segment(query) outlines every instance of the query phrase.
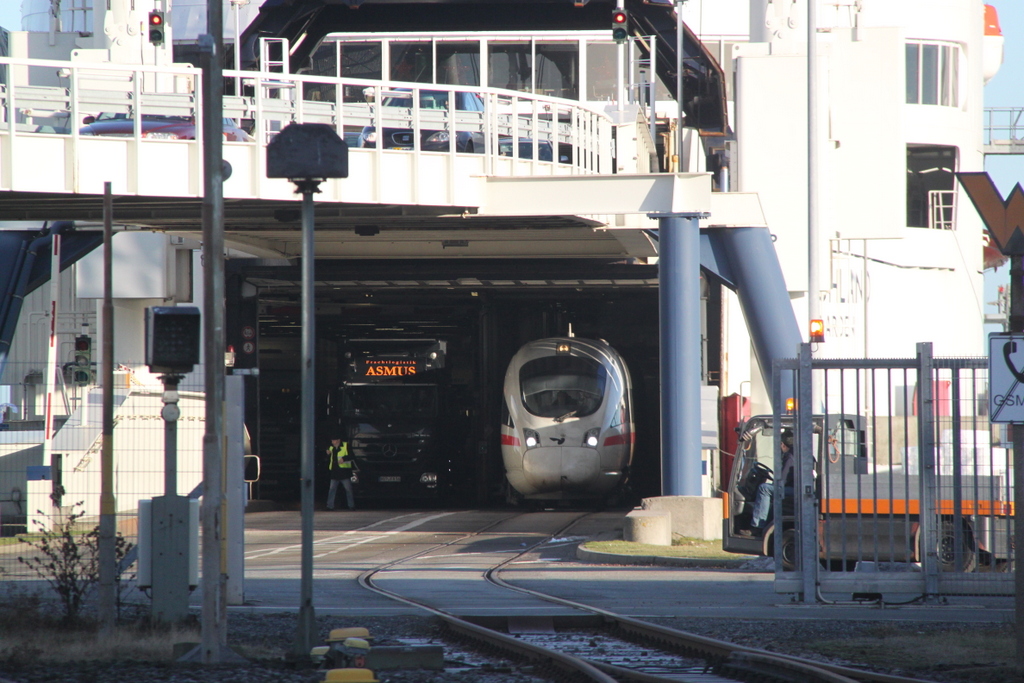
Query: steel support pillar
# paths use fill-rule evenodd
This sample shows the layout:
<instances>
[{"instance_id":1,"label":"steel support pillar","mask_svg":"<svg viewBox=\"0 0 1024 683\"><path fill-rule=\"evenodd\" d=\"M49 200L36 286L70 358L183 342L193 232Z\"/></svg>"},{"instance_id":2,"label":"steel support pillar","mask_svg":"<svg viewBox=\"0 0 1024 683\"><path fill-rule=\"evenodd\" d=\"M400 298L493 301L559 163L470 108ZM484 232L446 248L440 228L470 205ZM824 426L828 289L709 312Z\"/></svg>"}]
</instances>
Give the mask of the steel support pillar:
<instances>
[{"instance_id":1,"label":"steel support pillar","mask_svg":"<svg viewBox=\"0 0 1024 683\"><path fill-rule=\"evenodd\" d=\"M659 222L659 274L662 494L668 496L700 496L702 492L701 433L701 411L700 244L699 219L707 214L688 213L655 216Z\"/></svg>"}]
</instances>

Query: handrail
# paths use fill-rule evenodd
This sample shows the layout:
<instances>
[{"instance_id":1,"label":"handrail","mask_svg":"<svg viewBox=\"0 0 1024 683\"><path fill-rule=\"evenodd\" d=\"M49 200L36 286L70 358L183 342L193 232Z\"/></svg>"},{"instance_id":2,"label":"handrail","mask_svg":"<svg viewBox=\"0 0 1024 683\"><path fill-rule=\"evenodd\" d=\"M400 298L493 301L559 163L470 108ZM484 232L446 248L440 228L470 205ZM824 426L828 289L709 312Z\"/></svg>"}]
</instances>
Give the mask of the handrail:
<instances>
[{"instance_id":1,"label":"handrail","mask_svg":"<svg viewBox=\"0 0 1024 683\"><path fill-rule=\"evenodd\" d=\"M985 107L986 124L984 128L985 132L985 144L990 145L1005 141L1022 141L1024 137L1024 107Z\"/></svg>"},{"instance_id":2,"label":"handrail","mask_svg":"<svg viewBox=\"0 0 1024 683\"><path fill-rule=\"evenodd\" d=\"M251 123L253 136L259 144L265 144L289 122L318 122L331 124L348 142L364 144L370 130L411 132L408 144L388 144L380 134L371 149L378 156L392 153L394 147L413 154L484 154L486 174L553 173L544 166L561 166L559 173L587 174L612 172L611 118L577 101L499 89L264 72L224 70L226 84L238 84L243 93L224 96L224 116ZM0 84L0 133L14 137L44 134L70 135L77 146L80 137L77 130L85 115L104 112L121 113L134 120L132 138L137 148L144 138L139 114L170 114L194 117L195 139L202 140L201 70L188 66L125 65L0 57L0 66L8 66L8 83ZM56 73L59 86L14 83L18 66L30 73ZM499 164L499 157L513 157ZM373 94L373 102L363 95Z\"/></svg>"}]
</instances>

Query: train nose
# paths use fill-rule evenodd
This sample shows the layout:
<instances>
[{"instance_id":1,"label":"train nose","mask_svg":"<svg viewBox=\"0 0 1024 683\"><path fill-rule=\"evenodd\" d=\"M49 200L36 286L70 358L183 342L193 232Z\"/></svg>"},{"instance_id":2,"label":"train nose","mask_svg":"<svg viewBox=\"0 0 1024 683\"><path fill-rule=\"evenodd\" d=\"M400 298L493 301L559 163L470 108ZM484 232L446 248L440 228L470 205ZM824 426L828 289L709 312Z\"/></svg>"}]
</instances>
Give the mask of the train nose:
<instances>
[{"instance_id":1,"label":"train nose","mask_svg":"<svg viewBox=\"0 0 1024 683\"><path fill-rule=\"evenodd\" d=\"M523 462L523 470L526 481L539 493L588 489L600 476L600 457L597 450L577 447L544 447L526 451Z\"/></svg>"}]
</instances>

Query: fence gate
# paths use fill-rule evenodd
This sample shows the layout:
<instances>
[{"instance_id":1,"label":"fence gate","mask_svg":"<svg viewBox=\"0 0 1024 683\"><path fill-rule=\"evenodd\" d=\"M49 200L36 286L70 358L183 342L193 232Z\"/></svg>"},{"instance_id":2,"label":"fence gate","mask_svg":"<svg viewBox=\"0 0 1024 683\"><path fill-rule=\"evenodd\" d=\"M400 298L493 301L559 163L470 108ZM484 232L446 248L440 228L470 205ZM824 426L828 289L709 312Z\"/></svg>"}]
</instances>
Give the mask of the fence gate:
<instances>
[{"instance_id":1,"label":"fence gate","mask_svg":"<svg viewBox=\"0 0 1024 683\"><path fill-rule=\"evenodd\" d=\"M838 360L811 358L809 344L800 346L800 357L775 362L773 398L775 424L794 424L796 462L792 494L777 486L776 533L776 592L799 594L804 602L865 600L908 601L946 595L1014 595L1012 445L1003 425L989 423L987 358L932 358L930 342L918 345L916 358ZM797 389L795 414L786 411L786 397L781 395L784 379ZM781 457L777 454L776 471L782 471Z\"/></svg>"}]
</instances>

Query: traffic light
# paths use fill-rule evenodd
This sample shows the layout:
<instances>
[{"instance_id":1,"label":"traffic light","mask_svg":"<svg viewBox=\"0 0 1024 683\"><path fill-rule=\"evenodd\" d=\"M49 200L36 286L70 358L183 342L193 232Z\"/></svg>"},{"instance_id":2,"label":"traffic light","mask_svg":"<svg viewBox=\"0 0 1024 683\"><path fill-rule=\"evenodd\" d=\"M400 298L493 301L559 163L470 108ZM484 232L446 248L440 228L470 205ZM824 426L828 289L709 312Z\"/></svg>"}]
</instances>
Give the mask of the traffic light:
<instances>
[{"instance_id":1,"label":"traffic light","mask_svg":"<svg viewBox=\"0 0 1024 683\"><path fill-rule=\"evenodd\" d=\"M825 340L825 330L823 320L818 319L810 320L809 337L809 341L812 343L823 343Z\"/></svg>"},{"instance_id":2,"label":"traffic light","mask_svg":"<svg viewBox=\"0 0 1024 683\"><path fill-rule=\"evenodd\" d=\"M612 14L612 36L615 41L620 43L626 41L628 37L628 14L626 10L622 9L615 9Z\"/></svg>"},{"instance_id":3,"label":"traffic light","mask_svg":"<svg viewBox=\"0 0 1024 683\"><path fill-rule=\"evenodd\" d=\"M87 335L80 335L75 338L74 349L74 361L72 373L72 377L74 384L82 386L90 384L92 380L92 360L91 356L92 352L92 339Z\"/></svg>"},{"instance_id":4,"label":"traffic light","mask_svg":"<svg viewBox=\"0 0 1024 683\"><path fill-rule=\"evenodd\" d=\"M164 23L165 19L164 12L160 10L154 10L149 12L148 19L149 42L157 46L164 44Z\"/></svg>"},{"instance_id":5,"label":"traffic light","mask_svg":"<svg viewBox=\"0 0 1024 683\"><path fill-rule=\"evenodd\" d=\"M197 307L174 306L170 307L151 307L146 309L145 325L146 363L152 372L173 375L186 374L192 371L193 366L199 363L201 339L200 312Z\"/></svg>"}]
</instances>

